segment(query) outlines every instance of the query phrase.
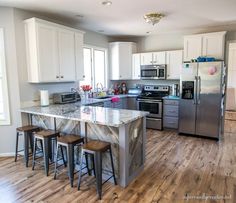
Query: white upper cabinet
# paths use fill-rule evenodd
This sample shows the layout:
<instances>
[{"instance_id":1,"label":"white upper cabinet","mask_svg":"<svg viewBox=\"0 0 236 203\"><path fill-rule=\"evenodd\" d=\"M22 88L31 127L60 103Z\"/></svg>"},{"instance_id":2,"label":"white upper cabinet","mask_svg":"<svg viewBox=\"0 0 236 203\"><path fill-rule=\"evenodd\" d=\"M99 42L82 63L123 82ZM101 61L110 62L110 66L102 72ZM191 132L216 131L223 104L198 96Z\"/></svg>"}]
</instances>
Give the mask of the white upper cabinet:
<instances>
[{"instance_id":1,"label":"white upper cabinet","mask_svg":"<svg viewBox=\"0 0 236 203\"><path fill-rule=\"evenodd\" d=\"M60 29L58 33L59 55L59 60L60 68L59 66L60 74L60 80L63 81L75 81L76 79L76 71L75 44L75 39L74 32L66 30L62 30Z\"/></svg>"},{"instance_id":2,"label":"white upper cabinet","mask_svg":"<svg viewBox=\"0 0 236 203\"><path fill-rule=\"evenodd\" d=\"M153 52L153 65L162 65L166 64L166 52L164 51L160 52Z\"/></svg>"},{"instance_id":3,"label":"white upper cabinet","mask_svg":"<svg viewBox=\"0 0 236 203\"><path fill-rule=\"evenodd\" d=\"M226 32L218 32L216 33L212 33L204 34L203 37L203 42L202 55L204 56L215 57L216 59L220 59L224 60L224 56L225 42L225 36Z\"/></svg>"},{"instance_id":4,"label":"white upper cabinet","mask_svg":"<svg viewBox=\"0 0 236 203\"><path fill-rule=\"evenodd\" d=\"M83 47L83 35L82 35L79 33L75 33L75 48L76 64L76 79L79 80L84 80L85 78L84 68L84 64Z\"/></svg>"},{"instance_id":5,"label":"white upper cabinet","mask_svg":"<svg viewBox=\"0 0 236 203\"><path fill-rule=\"evenodd\" d=\"M117 80L132 79L132 54L136 52L136 44L132 42L113 42L109 44L110 58L110 72L111 80Z\"/></svg>"},{"instance_id":6,"label":"white upper cabinet","mask_svg":"<svg viewBox=\"0 0 236 203\"><path fill-rule=\"evenodd\" d=\"M28 82L36 83L51 82L71 82L77 80L81 80L83 77L83 53L83 34L85 33L78 30L53 23L36 18L32 18L25 21L26 45L27 56Z\"/></svg>"},{"instance_id":7,"label":"white upper cabinet","mask_svg":"<svg viewBox=\"0 0 236 203\"><path fill-rule=\"evenodd\" d=\"M138 54L133 54L132 69L132 79L136 80L140 79L140 70L141 60L140 62L141 58L141 54L137 53Z\"/></svg>"},{"instance_id":8,"label":"white upper cabinet","mask_svg":"<svg viewBox=\"0 0 236 203\"><path fill-rule=\"evenodd\" d=\"M36 38L36 36L30 36L31 34L32 33L28 33L29 35L28 40L29 38L28 44L29 48L29 58L28 60L30 65L29 70L30 75L28 75L29 77L30 82L38 81L45 82L54 82L58 80L59 78L59 71L58 66L59 68L58 54L57 31L51 27L40 23L36 25L37 40L37 44L33 44L34 37ZM31 47L34 45L36 47Z\"/></svg>"},{"instance_id":9,"label":"white upper cabinet","mask_svg":"<svg viewBox=\"0 0 236 203\"><path fill-rule=\"evenodd\" d=\"M141 65L152 65L153 63L153 55L150 51L150 53L141 53L141 57L140 55L141 59Z\"/></svg>"},{"instance_id":10,"label":"white upper cabinet","mask_svg":"<svg viewBox=\"0 0 236 203\"><path fill-rule=\"evenodd\" d=\"M210 33L195 35L185 36L184 39L184 61L191 61L191 59L195 59L199 57L199 56L208 57L213 57L220 60L224 60L225 39L225 36L226 32L224 31L222 32L218 32Z\"/></svg>"},{"instance_id":11,"label":"white upper cabinet","mask_svg":"<svg viewBox=\"0 0 236 203\"><path fill-rule=\"evenodd\" d=\"M180 73L183 61L183 50L176 50L174 51L168 51L166 52L167 66L167 79L180 79Z\"/></svg>"},{"instance_id":12,"label":"white upper cabinet","mask_svg":"<svg viewBox=\"0 0 236 203\"><path fill-rule=\"evenodd\" d=\"M184 61L191 61L191 59L195 59L202 55L202 37L198 35L194 36L188 36L184 37Z\"/></svg>"},{"instance_id":13,"label":"white upper cabinet","mask_svg":"<svg viewBox=\"0 0 236 203\"><path fill-rule=\"evenodd\" d=\"M160 52L153 52L145 53L141 53L141 65L161 65L166 64L166 52L164 51Z\"/></svg>"}]
</instances>

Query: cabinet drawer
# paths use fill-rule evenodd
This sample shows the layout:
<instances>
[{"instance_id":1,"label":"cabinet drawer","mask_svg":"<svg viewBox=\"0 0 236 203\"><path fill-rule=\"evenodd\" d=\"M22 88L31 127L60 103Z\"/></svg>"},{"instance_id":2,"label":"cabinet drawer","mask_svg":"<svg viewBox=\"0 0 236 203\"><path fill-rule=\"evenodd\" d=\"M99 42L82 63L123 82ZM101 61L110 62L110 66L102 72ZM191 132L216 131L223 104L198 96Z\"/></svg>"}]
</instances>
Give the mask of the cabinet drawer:
<instances>
[{"instance_id":1,"label":"cabinet drawer","mask_svg":"<svg viewBox=\"0 0 236 203\"><path fill-rule=\"evenodd\" d=\"M171 100L165 99L164 102L164 104L169 105L173 105L178 106L179 105L179 101L177 100Z\"/></svg>"},{"instance_id":2,"label":"cabinet drawer","mask_svg":"<svg viewBox=\"0 0 236 203\"><path fill-rule=\"evenodd\" d=\"M170 117L165 116L163 120L163 126L167 128L179 129L178 128L178 118Z\"/></svg>"},{"instance_id":3,"label":"cabinet drawer","mask_svg":"<svg viewBox=\"0 0 236 203\"><path fill-rule=\"evenodd\" d=\"M164 116L169 116L178 117L179 110L178 106L166 105L164 105Z\"/></svg>"}]
</instances>

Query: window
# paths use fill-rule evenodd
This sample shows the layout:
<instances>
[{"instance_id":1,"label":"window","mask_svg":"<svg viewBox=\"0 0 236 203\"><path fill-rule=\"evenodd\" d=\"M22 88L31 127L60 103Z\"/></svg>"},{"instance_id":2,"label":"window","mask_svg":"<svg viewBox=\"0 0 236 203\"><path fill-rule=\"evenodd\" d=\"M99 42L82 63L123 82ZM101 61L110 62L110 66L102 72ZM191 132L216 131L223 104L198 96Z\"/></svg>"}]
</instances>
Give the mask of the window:
<instances>
[{"instance_id":1,"label":"window","mask_svg":"<svg viewBox=\"0 0 236 203\"><path fill-rule=\"evenodd\" d=\"M82 81L80 81L80 85L91 85L95 90L98 83L101 83L103 87L107 86L107 67L106 69L107 63L107 50L103 48L93 47L87 46L83 48L84 60L84 67L85 79ZM100 84L99 87L100 89Z\"/></svg>"},{"instance_id":2,"label":"window","mask_svg":"<svg viewBox=\"0 0 236 203\"><path fill-rule=\"evenodd\" d=\"M4 29L0 28L0 125L9 125L10 123L9 103L8 98L8 91L7 85L6 68L5 58L4 39L3 30Z\"/></svg>"}]
</instances>

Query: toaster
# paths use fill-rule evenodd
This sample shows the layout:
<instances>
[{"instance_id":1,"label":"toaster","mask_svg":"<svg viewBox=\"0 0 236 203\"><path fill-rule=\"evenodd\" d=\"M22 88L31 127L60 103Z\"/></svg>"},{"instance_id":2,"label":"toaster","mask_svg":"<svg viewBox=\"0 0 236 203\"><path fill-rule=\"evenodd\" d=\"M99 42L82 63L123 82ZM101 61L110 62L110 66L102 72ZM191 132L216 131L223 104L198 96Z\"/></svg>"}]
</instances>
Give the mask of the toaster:
<instances>
[{"instance_id":1,"label":"toaster","mask_svg":"<svg viewBox=\"0 0 236 203\"><path fill-rule=\"evenodd\" d=\"M81 100L81 99L80 95L76 92L62 92L60 93L54 93L53 96L53 103L56 104L63 104L76 102Z\"/></svg>"}]
</instances>

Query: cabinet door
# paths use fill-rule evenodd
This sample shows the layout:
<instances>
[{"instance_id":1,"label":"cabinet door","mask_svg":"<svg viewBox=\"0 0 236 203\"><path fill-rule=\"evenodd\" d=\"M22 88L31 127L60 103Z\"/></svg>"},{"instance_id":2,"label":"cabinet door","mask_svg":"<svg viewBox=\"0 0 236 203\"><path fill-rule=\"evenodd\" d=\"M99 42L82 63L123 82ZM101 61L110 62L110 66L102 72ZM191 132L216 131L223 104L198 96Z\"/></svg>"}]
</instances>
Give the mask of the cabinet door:
<instances>
[{"instance_id":1,"label":"cabinet door","mask_svg":"<svg viewBox=\"0 0 236 203\"><path fill-rule=\"evenodd\" d=\"M110 43L109 47L110 57L110 74L111 80L118 80L120 79L120 75L119 60L119 46L116 45L118 44Z\"/></svg>"},{"instance_id":2,"label":"cabinet door","mask_svg":"<svg viewBox=\"0 0 236 203\"><path fill-rule=\"evenodd\" d=\"M153 52L153 64L155 65L159 65L166 64L166 52Z\"/></svg>"},{"instance_id":3,"label":"cabinet door","mask_svg":"<svg viewBox=\"0 0 236 203\"><path fill-rule=\"evenodd\" d=\"M152 65L153 63L153 54L151 53L141 53L141 65Z\"/></svg>"},{"instance_id":4,"label":"cabinet door","mask_svg":"<svg viewBox=\"0 0 236 203\"><path fill-rule=\"evenodd\" d=\"M75 33L75 47L76 63L76 80L84 80L85 76L84 69L84 64L83 47L83 34L77 33Z\"/></svg>"},{"instance_id":5,"label":"cabinet door","mask_svg":"<svg viewBox=\"0 0 236 203\"><path fill-rule=\"evenodd\" d=\"M203 37L203 56L212 57L216 57L214 58L219 59L224 60L224 56L225 38L225 32L221 32L219 33L212 33L204 34Z\"/></svg>"},{"instance_id":6,"label":"cabinet door","mask_svg":"<svg viewBox=\"0 0 236 203\"><path fill-rule=\"evenodd\" d=\"M59 67L58 58L58 40L57 31L55 28L42 24L38 23L40 24L37 24L37 39L38 55L39 75L40 73L39 82L58 82L59 80L59 76L58 65Z\"/></svg>"},{"instance_id":7,"label":"cabinet door","mask_svg":"<svg viewBox=\"0 0 236 203\"><path fill-rule=\"evenodd\" d=\"M59 58L60 76L60 80L63 81L75 81L76 76L75 67L75 39L74 32L72 32L68 30L64 30L60 29L58 33L59 54Z\"/></svg>"},{"instance_id":8,"label":"cabinet door","mask_svg":"<svg viewBox=\"0 0 236 203\"><path fill-rule=\"evenodd\" d=\"M165 54L167 54L167 79L180 79L180 73L183 61L183 50L177 50L175 51L169 51Z\"/></svg>"},{"instance_id":9,"label":"cabinet door","mask_svg":"<svg viewBox=\"0 0 236 203\"><path fill-rule=\"evenodd\" d=\"M121 80L126 79L132 79L132 58L133 48L131 43L120 43L119 46L119 70L120 74L119 77Z\"/></svg>"},{"instance_id":10,"label":"cabinet door","mask_svg":"<svg viewBox=\"0 0 236 203\"><path fill-rule=\"evenodd\" d=\"M202 37L201 35L197 35L195 36L188 36L184 37L184 61L187 62L191 61L191 59L195 59L202 55Z\"/></svg>"},{"instance_id":11,"label":"cabinet door","mask_svg":"<svg viewBox=\"0 0 236 203\"><path fill-rule=\"evenodd\" d=\"M132 79L138 79L136 80L140 79L140 54L133 54L132 59L133 57L132 64Z\"/></svg>"}]
</instances>

